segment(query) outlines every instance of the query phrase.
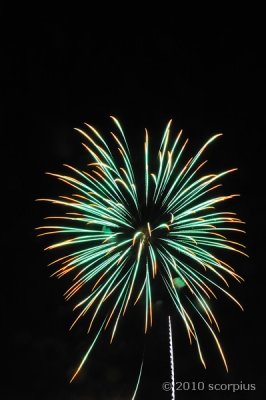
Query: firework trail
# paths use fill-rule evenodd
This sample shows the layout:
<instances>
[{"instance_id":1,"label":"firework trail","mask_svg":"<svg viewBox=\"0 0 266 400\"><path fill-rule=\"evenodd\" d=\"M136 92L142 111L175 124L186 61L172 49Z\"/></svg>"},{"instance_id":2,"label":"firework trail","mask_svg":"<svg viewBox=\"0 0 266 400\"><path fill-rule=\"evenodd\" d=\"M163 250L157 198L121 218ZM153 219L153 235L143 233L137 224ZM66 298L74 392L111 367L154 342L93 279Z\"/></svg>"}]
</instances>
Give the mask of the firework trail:
<instances>
[{"instance_id":1,"label":"firework trail","mask_svg":"<svg viewBox=\"0 0 266 400\"><path fill-rule=\"evenodd\" d=\"M175 400L175 381L174 362L174 357L173 346L172 331L171 318L169 315L168 319L169 329L169 345L170 363L170 368L171 386L171 400Z\"/></svg>"},{"instance_id":2,"label":"firework trail","mask_svg":"<svg viewBox=\"0 0 266 400\"><path fill-rule=\"evenodd\" d=\"M208 328L216 343L226 369L227 363L217 336L219 326L210 306L210 298L216 298L216 292L221 291L242 309L240 304L228 290L228 277L241 282L241 278L228 263L217 257L221 250L245 254L242 250L243 245L225 236L244 231L238 228L243 222L232 212L216 210L216 205L239 195L216 195L216 191L221 185L219 180L236 169L210 174L201 173L206 162L201 159L207 147L221 135L215 134L203 145L195 156L183 161L188 140L182 140L182 131L173 137L170 133L171 120L167 126L163 135L157 158L149 151L149 135L145 130L144 155L144 188L137 184L130 152L122 127L116 118L111 117L117 130L116 134L112 132L110 142L93 127L87 124L85 130L77 129L84 139L83 145L88 153L90 162L84 171L65 164L66 174L49 174L71 187L73 193L53 199L39 199L61 207L66 211L57 216L48 217L49 223L37 229L43 230L40 235L55 235L63 238L48 246L47 250L63 249L64 254L51 263L58 266L54 275L60 278L66 275L72 276L73 282L65 294L66 301L79 294L83 297L77 301L74 310L79 310L71 328L84 316L90 315L88 333L96 325L96 333L88 350L71 380L75 378L83 365L102 331L109 327L111 343L120 321L128 308L143 298L144 304L144 332L153 324L152 288L154 279L159 279L166 290L185 326L191 343L195 341L201 362L205 364L194 321L194 314L198 314ZM155 160L157 167L152 166Z\"/></svg>"}]
</instances>

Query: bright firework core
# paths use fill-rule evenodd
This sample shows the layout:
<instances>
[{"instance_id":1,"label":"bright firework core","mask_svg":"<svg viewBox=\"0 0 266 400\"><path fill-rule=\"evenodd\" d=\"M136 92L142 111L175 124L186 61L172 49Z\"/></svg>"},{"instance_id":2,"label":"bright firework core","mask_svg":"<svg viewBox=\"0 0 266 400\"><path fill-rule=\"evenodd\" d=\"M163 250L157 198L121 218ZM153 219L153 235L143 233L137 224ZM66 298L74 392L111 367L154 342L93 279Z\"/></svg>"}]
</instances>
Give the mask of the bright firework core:
<instances>
[{"instance_id":1,"label":"bright firework core","mask_svg":"<svg viewBox=\"0 0 266 400\"><path fill-rule=\"evenodd\" d=\"M148 221L145 227L145 225L137 232L135 236L138 235L138 232L142 234L143 235L140 235L141 240L143 240L144 244L149 244L151 239L152 234L151 231L150 224Z\"/></svg>"}]
</instances>

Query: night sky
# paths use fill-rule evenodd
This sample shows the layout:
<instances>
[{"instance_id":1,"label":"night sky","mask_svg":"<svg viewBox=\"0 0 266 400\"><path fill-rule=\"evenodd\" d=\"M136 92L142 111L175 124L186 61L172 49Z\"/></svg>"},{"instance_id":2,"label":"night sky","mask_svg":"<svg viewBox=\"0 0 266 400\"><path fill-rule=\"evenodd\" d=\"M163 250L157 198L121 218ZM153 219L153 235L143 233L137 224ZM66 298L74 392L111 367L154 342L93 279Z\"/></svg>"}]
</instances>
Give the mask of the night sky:
<instances>
[{"instance_id":1,"label":"night sky","mask_svg":"<svg viewBox=\"0 0 266 400\"><path fill-rule=\"evenodd\" d=\"M1 178L2 215L1 300L2 318L1 363L4 373L0 391L1 399L76 400L119 400L130 399L134 389L145 345L145 359L142 380L136 400L149 399L170 399L170 393L162 391L162 383L169 380L168 326L167 316L174 313L163 296L156 304L154 328L143 338L143 310L141 305L129 311L123 320L114 343L110 346L106 335L100 340L77 380L70 385L69 380L89 344L86 319L69 333L68 329L73 319L73 302L66 303L62 296L70 281L50 278L53 268L46 265L53 260L53 254L42 251L47 241L37 237L34 228L42 224L42 218L56 210L45 204L35 203L36 198L56 196L64 193L64 187L46 175L45 171L62 172L62 163L83 167L88 160L80 142L80 136L72 130L87 121L106 135L114 127L108 115L115 115L123 125L136 163L141 160L144 128L148 129L154 144L158 144L165 125L172 117L174 132L183 129L190 141L189 156L214 133L223 132L224 136L211 147L208 153L208 173L238 166L238 172L223 181L225 193L240 193L241 197L226 206L234 210L246 223L247 235L242 239L251 258L229 256L229 260L246 281L242 285L232 282L230 288L246 309L244 313L223 296L219 296L214 308L222 329L220 337L229 365L229 374L225 371L211 336L203 326L199 328L207 366L206 372L199 360L195 345L190 346L180 317L173 318L176 382L204 382L204 391L177 391L177 399L262 399L265 395L265 317L265 211L265 87L266 65L265 47L266 31L256 16L218 18L216 14L204 21L188 15L186 19L173 9L155 20L128 11L126 18L114 14L79 10L75 15L63 9L57 16L47 12L12 12L5 17L1 63L5 70L1 75L2 98L1 146L3 163ZM213 391L206 390L209 383L237 383L256 384L256 391Z\"/></svg>"}]
</instances>

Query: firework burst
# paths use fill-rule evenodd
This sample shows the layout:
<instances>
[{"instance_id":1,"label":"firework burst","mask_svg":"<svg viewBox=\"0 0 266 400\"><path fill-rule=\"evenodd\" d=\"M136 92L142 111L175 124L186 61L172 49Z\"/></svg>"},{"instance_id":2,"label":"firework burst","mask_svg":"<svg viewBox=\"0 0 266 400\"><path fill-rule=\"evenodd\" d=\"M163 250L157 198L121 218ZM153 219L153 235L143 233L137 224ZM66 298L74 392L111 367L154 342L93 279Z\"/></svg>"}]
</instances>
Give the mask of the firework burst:
<instances>
[{"instance_id":1,"label":"firework burst","mask_svg":"<svg viewBox=\"0 0 266 400\"><path fill-rule=\"evenodd\" d=\"M153 313L152 287L154 279L160 279L185 325L190 342L195 341L201 361L205 364L196 329L190 309L195 309L208 328L216 343L227 370L227 363L217 336L218 323L211 309L209 300L216 297L216 292L221 291L241 308L240 304L229 292L227 278L235 278L239 283L242 279L229 264L217 256L219 250L241 253L244 246L226 236L235 232L245 232L238 227L243 223L233 212L216 211L216 205L237 196L233 194L224 196L216 194L222 177L236 170L232 169L219 173L201 174L205 163L202 156L208 146L221 135L217 133L207 141L194 157L183 161L188 140L182 140L182 131L174 136L170 134L171 120L168 124L163 135L157 158L157 170L151 167L150 160L155 158L149 151L149 135L145 130L144 155L144 188L137 184L129 148L121 126L117 119L112 117L117 133L111 133L111 141L107 141L95 128L87 124L85 130L77 129L84 139L83 145L88 153L91 161L84 172L66 164L67 174L50 174L71 187L74 193L68 196L61 196L57 199L39 199L62 207L67 212L55 217L47 217L52 222L41 227L41 235L60 235L64 238L52 244L46 249L64 248L65 255L52 262L58 266L54 275L60 278L71 273L74 281L64 295L67 300L82 292L83 298L74 306L78 313L71 328L83 317L90 315L89 330L96 324L96 333L87 352L71 380L75 378L89 355L103 329L110 328L110 337L112 342L121 318L132 304L144 298L144 332L152 325ZM182 285L187 288L184 293L181 289Z\"/></svg>"}]
</instances>

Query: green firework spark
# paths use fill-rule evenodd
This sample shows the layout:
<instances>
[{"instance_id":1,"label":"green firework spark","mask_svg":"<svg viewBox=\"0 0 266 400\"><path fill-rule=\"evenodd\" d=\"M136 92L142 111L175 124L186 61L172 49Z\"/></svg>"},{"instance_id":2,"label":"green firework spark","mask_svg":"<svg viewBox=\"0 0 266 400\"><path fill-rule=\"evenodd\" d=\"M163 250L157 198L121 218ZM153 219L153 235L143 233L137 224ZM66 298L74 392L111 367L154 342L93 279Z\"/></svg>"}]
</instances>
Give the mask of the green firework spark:
<instances>
[{"instance_id":1,"label":"green firework spark","mask_svg":"<svg viewBox=\"0 0 266 400\"><path fill-rule=\"evenodd\" d=\"M99 327L90 347L72 378L76 377L95 344L102 329L110 328L112 341L120 320L129 306L143 298L145 303L144 326L145 333L152 324L152 288L154 280L160 278L185 326L191 342L195 340L201 361L205 365L195 325L183 300L188 300L208 327L216 343L226 368L227 364L216 333L220 329L210 306L210 299L216 296L215 291L221 291L242 308L240 304L226 289L228 276L239 281L243 280L229 264L217 257L216 252L220 249L243 254L242 245L224 236L234 232L245 232L237 227L243 223L233 212L215 211L216 204L234 198L235 194L224 196L215 195L215 191L220 185L221 178L236 170L232 169L220 173L203 175L201 171L206 162L201 160L205 149L221 135L217 133L208 140L195 156L183 162L187 140L182 140L182 131L175 135L170 134L171 120L166 127L157 156L149 152L149 134L145 131L144 154L144 189L142 194L137 184L129 148L121 126L116 118L111 117L118 133L111 133L110 142L92 126L85 124L87 132L77 129L84 138L83 145L89 154L90 163L84 172L66 164L67 175L51 174L71 187L74 192L71 196L61 196L57 199L39 199L61 206L67 212L57 217L48 217L52 224L40 227L43 235L55 234L64 238L46 249L64 248L66 254L52 263L60 265L54 275L61 277L70 273L74 274L73 283L65 294L67 300L85 288L87 295L74 306L79 312L71 327L82 317L90 315L89 331L94 323ZM157 158L157 171L152 171L149 160ZM190 298L179 289L185 286L190 294ZM108 147L112 141L115 152Z\"/></svg>"}]
</instances>

